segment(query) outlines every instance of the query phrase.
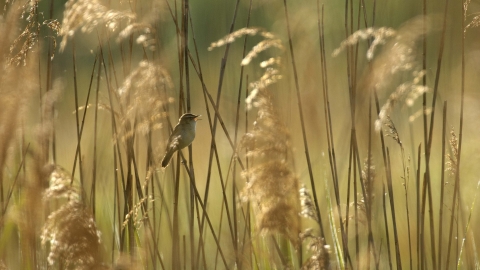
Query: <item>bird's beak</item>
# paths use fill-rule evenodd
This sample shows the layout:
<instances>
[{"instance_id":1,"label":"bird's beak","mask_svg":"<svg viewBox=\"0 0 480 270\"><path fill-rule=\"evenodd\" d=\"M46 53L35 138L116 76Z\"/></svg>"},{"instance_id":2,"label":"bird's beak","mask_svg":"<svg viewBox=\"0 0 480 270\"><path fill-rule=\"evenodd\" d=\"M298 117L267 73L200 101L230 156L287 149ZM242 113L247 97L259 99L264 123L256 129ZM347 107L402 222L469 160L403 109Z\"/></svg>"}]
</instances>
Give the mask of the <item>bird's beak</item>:
<instances>
[{"instance_id":1,"label":"bird's beak","mask_svg":"<svg viewBox=\"0 0 480 270\"><path fill-rule=\"evenodd\" d=\"M202 116L201 115L197 115L199 116L195 117L194 121L195 120L196 121L201 120L203 119L198 118Z\"/></svg>"}]
</instances>

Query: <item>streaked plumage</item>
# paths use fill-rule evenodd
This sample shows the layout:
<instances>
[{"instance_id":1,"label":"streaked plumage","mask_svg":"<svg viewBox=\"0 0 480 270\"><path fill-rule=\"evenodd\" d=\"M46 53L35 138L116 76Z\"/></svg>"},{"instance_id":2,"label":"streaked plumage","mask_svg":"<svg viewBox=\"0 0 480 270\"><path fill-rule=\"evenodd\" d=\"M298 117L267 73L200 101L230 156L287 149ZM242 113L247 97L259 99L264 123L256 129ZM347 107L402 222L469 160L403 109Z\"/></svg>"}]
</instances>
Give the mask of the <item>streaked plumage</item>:
<instances>
[{"instance_id":1,"label":"streaked plumage","mask_svg":"<svg viewBox=\"0 0 480 270\"><path fill-rule=\"evenodd\" d=\"M196 126L196 122L201 115L197 115L189 113L186 113L181 116L178 123L175 127L168 141L166 151L164 156L162 160L162 167L165 168L168 164L175 151L180 150L190 145L193 141L195 137Z\"/></svg>"}]
</instances>

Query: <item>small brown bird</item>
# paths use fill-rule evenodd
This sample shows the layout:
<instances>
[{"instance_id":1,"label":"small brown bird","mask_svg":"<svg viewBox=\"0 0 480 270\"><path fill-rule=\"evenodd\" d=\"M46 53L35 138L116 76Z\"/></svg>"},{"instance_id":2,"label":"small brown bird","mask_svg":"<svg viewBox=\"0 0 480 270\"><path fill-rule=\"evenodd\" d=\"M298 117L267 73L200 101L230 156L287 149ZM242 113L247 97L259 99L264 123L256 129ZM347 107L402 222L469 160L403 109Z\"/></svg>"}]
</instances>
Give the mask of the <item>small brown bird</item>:
<instances>
[{"instance_id":1,"label":"small brown bird","mask_svg":"<svg viewBox=\"0 0 480 270\"><path fill-rule=\"evenodd\" d=\"M178 123L175 127L170 137L169 138L165 154L162 161L162 167L164 168L168 165L171 158L174 153L178 150L180 150L190 145L193 141L195 137L196 129L196 122L201 115L197 115L189 113L186 113L181 116Z\"/></svg>"}]
</instances>

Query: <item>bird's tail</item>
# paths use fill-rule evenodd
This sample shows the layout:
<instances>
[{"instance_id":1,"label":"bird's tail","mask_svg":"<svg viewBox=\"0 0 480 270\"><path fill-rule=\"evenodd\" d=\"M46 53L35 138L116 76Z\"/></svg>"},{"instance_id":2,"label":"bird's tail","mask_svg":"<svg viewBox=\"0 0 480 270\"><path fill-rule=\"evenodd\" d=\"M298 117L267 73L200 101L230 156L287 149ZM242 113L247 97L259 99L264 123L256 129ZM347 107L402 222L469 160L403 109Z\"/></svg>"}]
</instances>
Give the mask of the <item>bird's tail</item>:
<instances>
[{"instance_id":1,"label":"bird's tail","mask_svg":"<svg viewBox=\"0 0 480 270\"><path fill-rule=\"evenodd\" d=\"M175 151L169 150L169 152L168 150L162 160L161 166L163 167L161 168L165 168L168 165L171 158Z\"/></svg>"}]
</instances>

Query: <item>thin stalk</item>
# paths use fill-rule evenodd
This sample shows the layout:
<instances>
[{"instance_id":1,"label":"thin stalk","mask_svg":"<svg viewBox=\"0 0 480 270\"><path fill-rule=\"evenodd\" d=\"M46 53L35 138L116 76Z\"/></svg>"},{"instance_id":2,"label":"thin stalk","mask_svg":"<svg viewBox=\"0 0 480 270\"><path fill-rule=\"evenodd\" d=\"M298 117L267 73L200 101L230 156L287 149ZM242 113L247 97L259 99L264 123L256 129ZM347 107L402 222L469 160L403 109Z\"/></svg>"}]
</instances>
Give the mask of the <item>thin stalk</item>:
<instances>
[{"instance_id":1,"label":"thin stalk","mask_svg":"<svg viewBox=\"0 0 480 270\"><path fill-rule=\"evenodd\" d=\"M446 125L447 105L447 101L444 102L443 114L442 137L442 152L441 175L441 183L440 181L441 189L440 193L439 216L439 220L438 249L438 264L439 268L442 264L442 248L443 216L444 197L445 177L445 155L446 133Z\"/></svg>"},{"instance_id":2,"label":"thin stalk","mask_svg":"<svg viewBox=\"0 0 480 270\"><path fill-rule=\"evenodd\" d=\"M371 207L372 199L372 184L374 184L370 182L370 176L371 178L370 172L372 156L372 114L372 97L370 94L369 99L369 104L368 108L369 112L368 129L368 141L367 160L368 158L367 165L367 176L365 182L361 183L365 186L368 182L368 186L365 189L365 196L364 200L367 213L368 233L368 250L367 265L370 266L370 253L373 251L375 258L375 262L377 261L375 253L376 254L373 242L373 236L371 223L372 219Z\"/></svg>"},{"instance_id":3,"label":"thin stalk","mask_svg":"<svg viewBox=\"0 0 480 270\"><path fill-rule=\"evenodd\" d=\"M433 269L437 269L437 262L436 260L434 228L434 221L432 209L431 184L430 179L431 181L429 166L433 133L433 129L435 116L435 110L436 100L438 93L438 87L439 83L443 52L444 48L444 44L446 29L448 6L449 1L446 0L445 5L442 34L440 42L439 54L437 60L437 67L435 79L431 109L431 114L429 136L427 143L428 143L426 151L426 167L428 186L429 202L430 208L429 214L430 220L431 254L432 258Z\"/></svg>"},{"instance_id":4,"label":"thin stalk","mask_svg":"<svg viewBox=\"0 0 480 270\"><path fill-rule=\"evenodd\" d=\"M172 252L171 265L172 269L179 269L180 267L179 240L179 211L178 207L179 202L180 176L180 170L181 166L180 159L181 153L182 152L178 151L176 157L177 155L177 160L175 168L174 178L174 191L173 214L172 225L173 230L172 235Z\"/></svg>"},{"instance_id":5,"label":"thin stalk","mask_svg":"<svg viewBox=\"0 0 480 270\"><path fill-rule=\"evenodd\" d=\"M328 132L328 113L326 104L328 101L328 81L326 63L325 47L324 32L324 5L322 5L321 14L320 13L320 2L321 1L317 0L317 7L318 25L320 45L321 66L322 80L322 85L324 105L324 113L325 121L328 146L329 150L331 147L331 143L330 132ZM325 234L318 201L317 194L314 181L311 182L312 186L312 192L317 216L320 229L320 236L325 239Z\"/></svg>"},{"instance_id":6,"label":"thin stalk","mask_svg":"<svg viewBox=\"0 0 480 270\"><path fill-rule=\"evenodd\" d=\"M413 269L412 250L411 230L410 225L410 215L409 204L408 191L410 178L410 174L406 172L407 168L407 166L405 163L405 152L402 144L401 147L402 162L403 172L403 176L405 183L404 182L405 198L405 206L407 218L408 243L409 249L409 265L410 269Z\"/></svg>"},{"instance_id":7,"label":"thin stalk","mask_svg":"<svg viewBox=\"0 0 480 270\"><path fill-rule=\"evenodd\" d=\"M182 0L182 28L181 43L183 51L182 54L184 62L185 78L186 100L186 111L191 113L191 92L190 83L189 60L189 46L188 48L189 29L188 25L189 21L189 0ZM190 194L189 199L190 205L189 214L190 248L190 255L191 261L195 262L195 241L194 220L195 213L194 194L190 186ZM189 158L189 168L191 173L190 176L195 177L193 161L193 146L189 144L188 148ZM193 263L191 265L192 270L195 268ZM195 184L195 178L190 182Z\"/></svg>"},{"instance_id":8,"label":"thin stalk","mask_svg":"<svg viewBox=\"0 0 480 270\"><path fill-rule=\"evenodd\" d=\"M421 269L425 269L424 268L427 262L425 256L426 252L425 245L425 215L426 201L426 197L428 182L427 180L428 176L426 172L423 175L422 196L421 206L420 223L421 224L420 231L420 241L421 241L420 245L422 257L421 265Z\"/></svg>"},{"instance_id":9,"label":"thin stalk","mask_svg":"<svg viewBox=\"0 0 480 270\"><path fill-rule=\"evenodd\" d=\"M113 110L113 100L111 86L109 78L107 71L104 57L102 44L99 38L99 51L100 51L98 55L100 64L98 66L99 69L101 69L103 65L105 72L106 79L108 98L110 107L112 110L111 112L112 134L114 141L119 141L118 134L116 127L115 113ZM124 173L124 169L123 162L120 149L120 145L117 143L114 148L114 155L115 167L117 163L117 155L118 159L119 170L121 174L122 184L122 189L123 191L127 190L128 183L124 183L129 180L127 180ZM127 230L122 230L122 234L120 237L120 251L124 251L125 237ZM125 201L124 207L124 211L123 215L118 215L119 229L123 223L121 219L128 213L128 207ZM117 200L120 201L120 197L121 196L117 195ZM115 174L115 180L118 181L116 173ZM117 173L117 168L113 171ZM120 203L118 207L120 208Z\"/></svg>"},{"instance_id":10,"label":"thin stalk","mask_svg":"<svg viewBox=\"0 0 480 270\"><path fill-rule=\"evenodd\" d=\"M348 172L347 189L346 204L345 209L346 207L345 222L345 231L348 238L348 234L350 215L350 197L351 189L352 185L356 185L352 183L352 172L353 154L353 145L352 136L350 139L349 155L348 168ZM359 267L359 259L358 252L359 254L358 243L357 239L356 237L355 245L356 264L357 270ZM357 225L356 213L355 215L355 235L357 236L358 235L357 228L356 223ZM354 201L356 204L356 187L354 187ZM333 168L330 169L333 171Z\"/></svg>"},{"instance_id":11,"label":"thin stalk","mask_svg":"<svg viewBox=\"0 0 480 270\"><path fill-rule=\"evenodd\" d=\"M196 187L197 186L192 184L191 182L195 196L203 211L205 219L206 220L218 249L220 255L224 264L225 268L225 269L229 269L228 265L227 263L222 249L218 238L216 234L208 214L207 215L207 210L204 202L202 202L200 195ZM189 174L191 173L188 169L185 162L183 162L186 173ZM189 181L193 181L193 176L192 178L191 176L187 178L191 180ZM181 154L181 152L179 152L179 157Z\"/></svg>"},{"instance_id":12,"label":"thin stalk","mask_svg":"<svg viewBox=\"0 0 480 270\"><path fill-rule=\"evenodd\" d=\"M179 150L176 155L176 160L175 167L172 165L172 172L174 169L174 193L173 216L173 231L172 238L171 269L180 269L180 255L179 214L179 201L180 185L181 153ZM185 54L184 47L186 46L185 42L185 18L184 1L182 0L181 5L181 14L182 12L181 20L182 24L181 29L176 28L177 53L178 55L179 82L178 99L178 110L177 115L179 116L183 114L186 106L185 101L184 76L185 68L184 63ZM190 154L191 147L189 147L189 156ZM178 3L175 0L175 5Z\"/></svg>"},{"instance_id":13,"label":"thin stalk","mask_svg":"<svg viewBox=\"0 0 480 270\"><path fill-rule=\"evenodd\" d=\"M242 94L244 71L244 67L242 64L240 71L240 79L239 83L237 103L235 123L234 140L234 149L238 149L238 131L240 123L240 107L242 98ZM235 254L235 264L241 268L241 261L238 251L238 228L237 207L233 207L233 229L234 233L233 240L233 246ZM237 166L237 162L234 162L233 166L232 181L232 201L236 202L238 199L236 195L237 187L236 183L237 171L236 173ZM246 25L247 29L250 25L250 22L252 7L253 0L249 0L249 7ZM247 41L247 35L244 40L244 43L242 55L242 59L244 59L246 55ZM248 84L245 85L248 87Z\"/></svg>"},{"instance_id":14,"label":"thin stalk","mask_svg":"<svg viewBox=\"0 0 480 270\"><path fill-rule=\"evenodd\" d=\"M396 248L396 257L397 269L401 269L401 259L398 240L398 234L396 224L395 211L394 204L393 191L391 175L390 161L389 159L388 150L385 146L383 131L384 130L380 129L380 134L382 153L385 168L385 172L387 180L387 186L389 195L391 211L393 228L395 248ZM380 110L377 92L374 90L375 103L377 112L379 115Z\"/></svg>"},{"instance_id":15,"label":"thin stalk","mask_svg":"<svg viewBox=\"0 0 480 270\"><path fill-rule=\"evenodd\" d=\"M211 129L212 134L211 147L209 157L209 161L207 177L207 184L209 183L211 176L211 172L213 161L212 163L214 153L216 148L216 134L217 124L219 119L217 111L220 107L220 100L223 87L223 79L224 79L226 63L229 55L230 44L227 44L225 50L224 55L221 61L220 70L219 80L217 89L217 93L216 102L212 104L215 109L215 114L213 120L213 125ZM234 28L238 12L240 0L237 0L234 10L234 14L232 20L229 31L229 34L233 33ZM208 200L208 193L209 189L207 188L205 192L205 198L206 203ZM235 151L234 147L232 142L231 142L233 150ZM202 216L202 224L204 218Z\"/></svg>"},{"instance_id":16,"label":"thin stalk","mask_svg":"<svg viewBox=\"0 0 480 270\"><path fill-rule=\"evenodd\" d=\"M100 65L98 70L97 77L97 82L95 94L95 98L94 119L93 150L92 179L90 196L93 216L95 217L95 209L96 201L95 203L96 195L96 181L97 159L97 139L98 131L97 133L98 121L98 117L99 95L100 88L101 72L101 67Z\"/></svg>"},{"instance_id":17,"label":"thin stalk","mask_svg":"<svg viewBox=\"0 0 480 270\"><path fill-rule=\"evenodd\" d=\"M375 251L375 247L373 239L373 236L371 232L371 220L367 218L367 225L369 229L368 238L368 244L372 246L371 250L373 250L374 262L375 260L376 263L377 259ZM361 164L359 155L358 150L358 143L357 143L355 134L353 134L354 145L354 149L355 149L354 155L356 159L359 172L358 172L361 179L362 172L361 174ZM365 183L362 182L364 181L360 181L360 185L362 189L362 194L364 199L367 198L367 188L365 187ZM367 201L366 199L365 200L365 204L366 212L367 216L370 216L370 205ZM367 259L368 264L369 263L369 259ZM367 255L370 256L370 254Z\"/></svg>"},{"instance_id":18,"label":"thin stalk","mask_svg":"<svg viewBox=\"0 0 480 270\"><path fill-rule=\"evenodd\" d=\"M53 55L52 48L51 39L48 39L48 46L47 61L46 86L46 90L49 91L52 89L52 53ZM56 131L54 127L51 134L52 155L53 163L57 165L56 148ZM46 117L51 117L52 124L55 128L55 103L52 103L51 114ZM54 1L52 0L50 1L49 16L50 21L53 17L53 13ZM35 9L38 9L38 1L35 5ZM34 13L38 14L38 10ZM38 32L37 32L37 36L40 36ZM37 28L38 31L41 29ZM39 19L37 16L37 20ZM39 52L41 51L39 48ZM2 194L3 197L3 191Z\"/></svg>"},{"instance_id":19,"label":"thin stalk","mask_svg":"<svg viewBox=\"0 0 480 270\"><path fill-rule=\"evenodd\" d=\"M73 164L73 167L71 177L72 181L71 184L73 184L74 174L75 176L75 170L77 162L77 157L78 159L79 172L80 178L80 182L83 190L84 188L84 184L82 164L82 157L80 144L82 135L84 121L82 121L82 127L80 127L79 117L79 113L78 109L79 109L78 95L77 72L76 56L75 45L75 41L72 37L72 48L73 68L74 90L75 111L75 115L77 135L77 146ZM90 82L90 86L93 80L93 76L97 59L96 56L93 68ZM91 87L89 89L87 96L87 105L88 101ZM88 107L85 106L84 111L84 118Z\"/></svg>"},{"instance_id":20,"label":"thin stalk","mask_svg":"<svg viewBox=\"0 0 480 270\"><path fill-rule=\"evenodd\" d=\"M420 193L420 172L418 172L417 183L417 215L418 213L417 226L418 224L417 233L418 237L417 238L418 244L417 249L417 253L419 257L417 263L417 269L423 269L425 259L424 258L424 253L423 244L424 240L423 231L423 217L421 214ZM423 116L423 121L424 147L427 148L428 146L427 132L428 128L427 115L427 97L425 92L422 96ZM426 70L427 56L427 36L423 34L422 47L422 70ZM427 0L423 0L423 32L426 33L427 22L426 18L427 14ZM423 76L422 81L423 86L426 87L426 76ZM426 165L428 168L428 161L426 161ZM418 171L421 169L418 167Z\"/></svg>"},{"instance_id":21,"label":"thin stalk","mask_svg":"<svg viewBox=\"0 0 480 270\"><path fill-rule=\"evenodd\" d=\"M465 86L465 34L466 6L462 5L463 7L463 13L462 28L463 32L462 37L462 44L461 55L462 59L461 86L461 97L460 116L460 120L458 140L458 152L456 169L455 176L455 181L453 197L452 202L452 212L450 222L450 228L448 238L447 253L447 257L446 268L449 265L450 253L452 243L453 225L455 217L455 203L457 195L460 189L460 166L462 145L463 133L464 100Z\"/></svg>"},{"instance_id":22,"label":"thin stalk","mask_svg":"<svg viewBox=\"0 0 480 270\"><path fill-rule=\"evenodd\" d=\"M351 135L352 145L352 150L351 148L352 153L353 165L353 182L354 204L355 236L355 250L357 269L360 269L360 241L359 224L358 211L359 203L357 185L358 187L357 178L357 164L354 160L355 152L355 144L353 141L355 136ZM371 267L368 265L367 263L367 267ZM366 256L369 257L369 255Z\"/></svg>"},{"instance_id":23,"label":"thin stalk","mask_svg":"<svg viewBox=\"0 0 480 270\"><path fill-rule=\"evenodd\" d=\"M395 206L394 201L394 197L392 181L391 172L391 167L389 150L390 149L386 148L387 158L387 168L388 172L387 177L387 186L389 194L390 203L392 219L393 228L394 236L394 240L396 251L396 257L397 269L402 269L401 262L401 258L399 245L398 232L396 218Z\"/></svg>"},{"instance_id":24,"label":"thin stalk","mask_svg":"<svg viewBox=\"0 0 480 270\"><path fill-rule=\"evenodd\" d=\"M112 251L115 250L115 243L116 238L121 239L120 236L116 236L116 232L121 228L122 223L120 217L121 209L120 211L120 206L119 197L120 199L119 190L118 167L118 163L117 152L115 147L113 147L113 169L114 183L113 214L113 226L112 243L111 247ZM112 266L115 261L115 252L112 252L111 255L111 260ZM114 133L114 126L112 121L112 136ZM115 222L117 217L117 210L118 212L118 224ZM120 244L120 247L116 247L121 251L122 244Z\"/></svg>"},{"instance_id":25,"label":"thin stalk","mask_svg":"<svg viewBox=\"0 0 480 270\"><path fill-rule=\"evenodd\" d=\"M422 238L421 231L421 218L420 191L420 181L421 183L420 177L421 153L422 146L419 143L418 150L417 159L416 180L416 195L417 223L417 227L416 231L417 233L416 237L417 241L417 269L420 269L420 265L422 257L421 254L421 241L422 243L421 236Z\"/></svg>"},{"instance_id":26,"label":"thin stalk","mask_svg":"<svg viewBox=\"0 0 480 270\"><path fill-rule=\"evenodd\" d=\"M230 211L228 206L228 202L226 190L226 185L223 179L223 174L221 170L220 161L215 141L214 139L212 145L214 152L216 161L219 174L220 182L222 189L223 201L226 207L225 208L228 220L229 227L232 239L232 241L236 246L235 234L236 230L232 227L236 225L236 222L232 222ZM213 127L207 99L207 90L203 80L203 76L196 41L195 35L192 26L192 34L196 55L197 62L198 68L195 64L192 57L190 53L189 55L192 63L202 84L203 91L209 124L213 135ZM208 199L208 195L211 177L207 177L207 182L205 190L205 201L209 200ZM199 227L200 234L202 234L205 219L202 217ZM200 246L197 252L200 252ZM242 80L239 84L241 85ZM236 146L233 148L236 149ZM202 238L202 236L199 237Z\"/></svg>"},{"instance_id":27,"label":"thin stalk","mask_svg":"<svg viewBox=\"0 0 480 270\"><path fill-rule=\"evenodd\" d=\"M387 209L386 202L386 198L387 194L385 191L385 183L382 183L382 195L383 193L382 200L382 206L384 218L385 230L387 245L387 251L388 257L389 269L393 269L392 266L392 261L390 243L390 239L388 222Z\"/></svg>"},{"instance_id":28,"label":"thin stalk","mask_svg":"<svg viewBox=\"0 0 480 270\"><path fill-rule=\"evenodd\" d=\"M13 182L11 186L10 187L9 192L8 192L4 207L2 210L2 216L5 216L9 203L13 193L15 187L19 177L20 173L23 170L21 169L25 170L25 158L30 146L30 144L28 144L24 151L23 150L21 162L18 169Z\"/></svg>"}]
</instances>

